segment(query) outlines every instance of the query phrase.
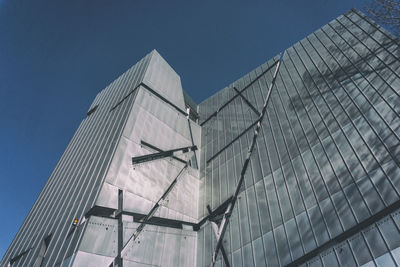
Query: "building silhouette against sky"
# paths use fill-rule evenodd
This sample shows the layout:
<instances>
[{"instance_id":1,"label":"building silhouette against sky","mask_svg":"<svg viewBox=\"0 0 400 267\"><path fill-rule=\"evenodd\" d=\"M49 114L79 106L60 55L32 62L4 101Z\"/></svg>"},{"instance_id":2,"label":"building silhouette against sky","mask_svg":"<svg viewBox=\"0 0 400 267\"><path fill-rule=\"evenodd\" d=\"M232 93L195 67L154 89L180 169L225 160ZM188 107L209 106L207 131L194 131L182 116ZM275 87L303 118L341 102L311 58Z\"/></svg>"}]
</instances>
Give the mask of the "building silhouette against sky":
<instances>
[{"instance_id":1,"label":"building silhouette against sky","mask_svg":"<svg viewBox=\"0 0 400 267\"><path fill-rule=\"evenodd\" d=\"M198 105L182 89L180 78L155 49L98 94L2 260L0 266L209 266L215 253L215 266L377 266L400 266L400 80L399 41L358 11L352 9ZM254 136L261 118L260 132ZM225 220L227 228L221 231ZM250 161L246 161L249 150Z\"/></svg>"}]
</instances>

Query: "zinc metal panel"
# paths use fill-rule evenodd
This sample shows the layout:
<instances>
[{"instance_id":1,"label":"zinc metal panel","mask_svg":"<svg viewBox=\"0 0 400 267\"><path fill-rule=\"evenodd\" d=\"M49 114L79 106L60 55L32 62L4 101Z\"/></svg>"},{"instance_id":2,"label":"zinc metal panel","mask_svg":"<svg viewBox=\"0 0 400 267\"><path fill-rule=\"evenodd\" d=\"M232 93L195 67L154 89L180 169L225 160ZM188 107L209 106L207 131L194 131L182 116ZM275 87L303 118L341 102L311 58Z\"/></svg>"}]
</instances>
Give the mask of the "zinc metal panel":
<instances>
[{"instance_id":1,"label":"zinc metal panel","mask_svg":"<svg viewBox=\"0 0 400 267\"><path fill-rule=\"evenodd\" d=\"M83 252L84 251L78 251L76 255L73 259L73 264L71 261L73 267L78 266L86 266L91 267L104 266L108 266L113 260L113 258L95 254Z\"/></svg>"},{"instance_id":2,"label":"zinc metal panel","mask_svg":"<svg viewBox=\"0 0 400 267\"><path fill-rule=\"evenodd\" d=\"M397 248L392 251L391 252L392 255L397 265L399 265L400 263L400 248Z\"/></svg>"},{"instance_id":3,"label":"zinc metal panel","mask_svg":"<svg viewBox=\"0 0 400 267\"><path fill-rule=\"evenodd\" d=\"M341 245L335 248L336 253L338 257L338 260L341 266L356 266L356 263L353 257L353 255L351 249L348 244L349 243L342 243Z\"/></svg>"},{"instance_id":4,"label":"zinc metal panel","mask_svg":"<svg viewBox=\"0 0 400 267\"><path fill-rule=\"evenodd\" d=\"M275 240L277 248L277 252L280 263L283 266L287 264L292 260L286 233L286 230L283 225L281 225L276 228L275 228L273 232L274 232Z\"/></svg>"},{"instance_id":5,"label":"zinc metal panel","mask_svg":"<svg viewBox=\"0 0 400 267\"><path fill-rule=\"evenodd\" d=\"M212 209L216 209L220 204L220 193L221 187L220 185L219 168L217 164L212 170L212 203L210 203L212 208Z\"/></svg>"},{"instance_id":6,"label":"zinc metal panel","mask_svg":"<svg viewBox=\"0 0 400 267\"><path fill-rule=\"evenodd\" d=\"M354 215L357 221L360 222L369 217L370 213L365 202L360 193L359 189L356 184L350 184L344 188L344 193L349 201L349 205L350 205L354 213Z\"/></svg>"},{"instance_id":7,"label":"zinc metal panel","mask_svg":"<svg viewBox=\"0 0 400 267\"><path fill-rule=\"evenodd\" d=\"M241 249L237 249L239 250L234 251L233 256L233 266L235 267L239 267L243 266L242 260Z\"/></svg>"},{"instance_id":8,"label":"zinc metal panel","mask_svg":"<svg viewBox=\"0 0 400 267\"><path fill-rule=\"evenodd\" d=\"M114 209L118 209L118 188L110 184L106 183L104 183L102 188L96 201L96 205L104 207L109 207Z\"/></svg>"},{"instance_id":9,"label":"zinc metal panel","mask_svg":"<svg viewBox=\"0 0 400 267\"><path fill-rule=\"evenodd\" d=\"M257 208L257 204L255 192L255 188L252 186L246 190L248 199L248 208L249 214L248 214L250 226L251 234L251 239L254 240L261 236L259 216Z\"/></svg>"},{"instance_id":10,"label":"zinc metal panel","mask_svg":"<svg viewBox=\"0 0 400 267\"><path fill-rule=\"evenodd\" d=\"M204 260L205 262L204 255L204 227L197 232L197 242L196 261L196 266L205 266Z\"/></svg>"},{"instance_id":11,"label":"zinc metal panel","mask_svg":"<svg viewBox=\"0 0 400 267\"><path fill-rule=\"evenodd\" d=\"M389 250L392 250L400 246L400 234L397 226L391 216L391 215L386 218L378 223L377 222L377 227L378 227L382 236L386 243Z\"/></svg>"},{"instance_id":12,"label":"zinc metal panel","mask_svg":"<svg viewBox=\"0 0 400 267\"><path fill-rule=\"evenodd\" d=\"M243 245L248 243L251 241L250 228L249 219L249 215L247 207L247 195L245 191L238 195L238 197L237 204L239 212L239 223L240 227L241 239Z\"/></svg>"},{"instance_id":13,"label":"zinc metal panel","mask_svg":"<svg viewBox=\"0 0 400 267\"><path fill-rule=\"evenodd\" d=\"M243 265L246 266L254 266L253 254L252 247L251 243L249 243L245 245L242 250L243 254Z\"/></svg>"},{"instance_id":14,"label":"zinc metal panel","mask_svg":"<svg viewBox=\"0 0 400 267\"><path fill-rule=\"evenodd\" d=\"M292 161L293 165L296 176L298 177L300 190L304 196L304 200L306 209L311 207L315 205L316 201L315 192L314 194L313 188L311 185L308 173L306 172L304 159L301 158L303 157L297 157Z\"/></svg>"},{"instance_id":15,"label":"zinc metal panel","mask_svg":"<svg viewBox=\"0 0 400 267\"><path fill-rule=\"evenodd\" d=\"M214 233L212 231L211 226L212 225L208 224L204 227L204 257L203 266L205 266L209 264L210 263L213 251L212 240L215 239Z\"/></svg>"},{"instance_id":16,"label":"zinc metal panel","mask_svg":"<svg viewBox=\"0 0 400 267\"><path fill-rule=\"evenodd\" d=\"M159 55L157 51L153 50L152 54L155 54L150 61L149 68L144 78L144 82L149 84L160 94L167 99L183 110L185 110L184 100L183 93L181 85L180 78L164 59Z\"/></svg>"},{"instance_id":17,"label":"zinc metal panel","mask_svg":"<svg viewBox=\"0 0 400 267\"><path fill-rule=\"evenodd\" d=\"M393 259L392 255L389 253L385 253L385 254L377 258L376 259L376 264L379 266L395 267L397 266Z\"/></svg>"},{"instance_id":18,"label":"zinc metal panel","mask_svg":"<svg viewBox=\"0 0 400 267\"><path fill-rule=\"evenodd\" d=\"M331 198L328 198L320 202L321 211L326 222L329 234L329 235L333 237L338 235L343 232L342 224L335 210L335 208L332 202Z\"/></svg>"},{"instance_id":19,"label":"zinc metal panel","mask_svg":"<svg viewBox=\"0 0 400 267\"><path fill-rule=\"evenodd\" d=\"M231 237L232 247L232 251L236 251L238 249L242 246L241 237L241 232L239 227L238 208L237 206L236 206L233 211L231 216L230 223Z\"/></svg>"},{"instance_id":20,"label":"zinc metal panel","mask_svg":"<svg viewBox=\"0 0 400 267\"><path fill-rule=\"evenodd\" d=\"M315 234L315 237L319 246L323 244L327 241L329 240L329 235L326 228L326 224L324 219L320 211L320 207L319 206L315 206L309 210L309 215L312 227Z\"/></svg>"},{"instance_id":21,"label":"zinc metal panel","mask_svg":"<svg viewBox=\"0 0 400 267\"><path fill-rule=\"evenodd\" d=\"M399 188L400 177L400 173L398 170L398 166L392 162L385 163L387 164L382 165L382 167L385 171L388 177L396 187L398 190Z\"/></svg>"},{"instance_id":22,"label":"zinc metal panel","mask_svg":"<svg viewBox=\"0 0 400 267\"><path fill-rule=\"evenodd\" d=\"M88 224L80 244L79 249L81 251L105 256L110 257L115 257L117 254L117 221L112 219L96 217L92 216L86 223Z\"/></svg>"},{"instance_id":23,"label":"zinc metal panel","mask_svg":"<svg viewBox=\"0 0 400 267\"><path fill-rule=\"evenodd\" d=\"M321 259L317 258L314 259L314 260L308 263L308 266L311 267L322 267L324 266L322 262L321 263Z\"/></svg>"},{"instance_id":24,"label":"zinc metal panel","mask_svg":"<svg viewBox=\"0 0 400 267\"><path fill-rule=\"evenodd\" d=\"M354 217L351 209L346 198L346 197L342 191L338 191L340 192L335 193L332 197L333 204L337 212L339 218L342 224L344 230L347 230L352 227L356 224L356 221Z\"/></svg>"},{"instance_id":25,"label":"zinc metal panel","mask_svg":"<svg viewBox=\"0 0 400 267\"><path fill-rule=\"evenodd\" d=\"M308 174L318 201L321 201L327 197L328 197L328 194L324 181L320 175L318 167L315 161L315 157L311 151L305 151L303 155L305 164L306 170Z\"/></svg>"},{"instance_id":26,"label":"zinc metal panel","mask_svg":"<svg viewBox=\"0 0 400 267\"><path fill-rule=\"evenodd\" d=\"M227 227L226 233L224 237L222 243L223 241L223 245L225 250L227 254L230 254L232 252L231 235L231 227L229 224Z\"/></svg>"},{"instance_id":27,"label":"zinc metal panel","mask_svg":"<svg viewBox=\"0 0 400 267\"><path fill-rule=\"evenodd\" d=\"M373 185L370 180L369 177L365 177L365 178L357 182L357 186L359 187L361 194L372 214L376 213L384 208L384 204L380 198L380 197L374 188Z\"/></svg>"},{"instance_id":28,"label":"zinc metal panel","mask_svg":"<svg viewBox=\"0 0 400 267\"><path fill-rule=\"evenodd\" d=\"M259 267L260 266L266 266L266 261L264 251L264 249L262 237L258 237L260 238L255 239L252 244L253 252L254 256L254 260L255 266Z\"/></svg>"},{"instance_id":29,"label":"zinc metal panel","mask_svg":"<svg viewBox=\"0 0 400 267\"><path fill-rule=\"evenodd\" d=\"M299 185L297 179L294 172L292 162L285 164L282 168L283 173L287 184L288 190L288 194L289 194L292 201L294 216L298 215L299 214L304 211L304 198L299 189Z\"/></svg>"},{"instance_id":30,"label":"zinc metal panel","mask_svg":"<svg viewBox=\"0 0 400 267\"><path fill-rule=\"evenodd\" d=\"M371 226L363 232L364 235L367 243L371 250L371 252L374 258L376 258L380 256L386 252L387 250L385 243L379 231L375 226Z\"/></svg>"},{"instance_id":31,"label":"zinc metal panel","mask_svg":"<svg viewBox=\"0 0 400 267\"><path fill-rule=\"evenodd\" d=\"M258 205L257 209L259 213L262 232L264 234L268 232L272 229L271 218L268 205L267 203L267 199L265 194L265 190L264 183L262 180L255 184L255 189L257 200L257 205Z\"/></svg>"},{"instance_id":32,"label":"zinc metal panel","mask_svg":"<svg viewBox=\"0 0 400 267\"><path fill-rule=\"evenodd\" d=\"M268 176L264 178L264 182L266 190L266 194L268 203L273 227L275 227L281 224L282 222L282 218L281 213L278 202L278 198L277 198L275 190L276 190L273 183L273 177L272 175L268 175Z\"/></svg>"},{"instance_id":33,"label":"zinc metal panel","mask_svg":"<svg viewBox=\"0 0 400 267\"><path fill-rule=\"evenodd\" d=\"M297 221L294 219L290 219L292 220L287 221L284 226L286 230L287 233L289 246L291 254L293 259L296 259L304 255L303 247L298 230L298 228Z\"/></svg>"},{"instance_id":34,"label":"zinc metal panel","mask_svg":"<svg viewBox=\"0 0 400 267\"><path fill-rule=\"evenodd\" d=\"M372 260L373 259L367 244L364 237L362 233L360 233L353 237L349 240L349 244L353 252L356 261L358 265L362 265Z\"/></svg>"},{"instance_id":35,"label":"zinc metal panel","mask_svg":"<svg viewBox=\"0 0 400 267\"><path fill-rule=\"evenodd\" d=\"M340 266L338 262L337 257L334 250L332 249L331 249L325 253L326 254L321 255L321 258L323 263L325 267L338 267Z\"/></svg>"},{"instance_id":36,"label":"zinc metal panel","mask_svg":"<svg viewBox=\"0 0 400 267\"><path fill-rule=\"evenodd\" d=\"M275 186L277 191L279 203L280 208L282 213L283 221L286 221L292 218L293 218L294 214L292 208L292 203L287 191L285 183L285 178L282 173L282 169L279 169L275 171L273 176L275 181Z\"/></svg>"},{"instance_id":37,"label":"zinc metal panel","mask_svg":"<svg viewBox=\"0 0 400 267\"><path fill-rule=\"evenodd\" d=\"M313 151L316 156L316 160L321 177L324 181L326 185L327 190L330 195L332 195L340 190L341 190L340 184L338 183L338 179L331 166L331 162L327 159L326 152L323 147L322 144L317 144L313 147Z\"/></svg>"},{"instance_id":38,"label":"zinc metal panel","mask_svg":"<svg viewBox=\"0 0 400 267\"><path fill-rule=\"evenodd\" d=\"M157 227L155 239L155 242L152 248L153 252L153 256L152 261L151 260L153 266L162 266L162 256L163 248L165 240L165 229L164 229L161 227Z\"/></svg>"},{"instance_id":39,"label":"zinc metal panel","mask_svg":"<svg viewBox=\"0 0 400 267\"><path fill-rule=\"evenodd\" d=\"M279 266L279 261L277 255L276 246L273 234L273 232L271 231L263 235L264 247L264 254L265 252L266 259L268 266Z\"/></svg>"},{"instance_id":40,"label":"zinc metal panel","mask_svg":"<svg viewBox=\"0 0 400 267\"><path fill-rule=\"evenodd\" d=\"M372 182L381 196L386 206L388 206L393 203L397 200L399 199L398 195L395 190L392 186L387 176L383 173L381 168L379 168L369 173L369 176Z\"/></svg>"}]
</instances>

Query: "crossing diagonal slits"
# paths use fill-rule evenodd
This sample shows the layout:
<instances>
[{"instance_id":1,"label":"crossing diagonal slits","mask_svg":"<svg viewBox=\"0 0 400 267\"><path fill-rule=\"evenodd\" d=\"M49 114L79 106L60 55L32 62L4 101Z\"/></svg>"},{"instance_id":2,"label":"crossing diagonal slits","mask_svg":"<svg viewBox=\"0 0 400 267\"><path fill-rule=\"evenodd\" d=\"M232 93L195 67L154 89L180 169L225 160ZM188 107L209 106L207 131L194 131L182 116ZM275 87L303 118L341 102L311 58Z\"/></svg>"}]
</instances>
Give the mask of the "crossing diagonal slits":
<instances>
[{"instance_id":1,"label":"crossing diagonal slits","mask_svg":"<svg viewBox=\"0 0 400 267\"><path fill-rule=\"evenodd\" d=\"M193 145L194 146L191 146L179 148L163 151L158 152L150 154L134 157L132 157L132 163L133 165L147 162L164 158L169 157L174 157L175 159L174 153L179 152L187 153L193 151L197 150L197 146Z\"/></svg>"},{"instance_id":2,"label":"crossing diagonal slits","mask_svg":"<svg viewBox=\"0 0 400 267\"><path fill-rule=\"evenodd\" d=\"M245 102L257 115L258 116L260 116L260 113L241 92L235 87L232 88L241 96L241 97Z\"/></svg>"},{"instance_id":3,"label":"crossing diagonal slits","mask_svg":"<svg viewBox=\"0 0 400 267\"><path fill-rule=\"evenodd\" d=\"M215 249L212 256L210 267L214 267L219 251L221 250L223 238L227 228L229 221L231 215L240 191L240 188L244 180L244 177L249 164L251 154L255 146L256 140L258 136L261 126L262 121L266 112L267 107L271 94L273 86L274 87L278 72L281 61L282 61L283 54L282 52L280 58L276 66L275 71L273 77L272 82L269 87L267 95L265 99L263 107L259 117L256 122L256 126L251 144L248 150L247 155L242 168L239 180L234 193L231 201L228 205L225 211L220 224L215 234L217 239Z\"/></svg>"},{"instance_id":4,"label":"crossing diagonal slits","mask_svg":"<svg viewBox=\"0 0 400 267\"><path fill-rule=\"evenodd\" d=\"M201 123L200 122L200 126L202 126L206 123L211 119L217 115L218 113L219 112L227 106L241 94L238 93L235 95L230 99L222 105L214 112ZM242 93L247 89L253 85L256 81L262 77L275 66L276 66L279 61L275 61L275 62L259 75L248 84L242 89L238 92Z\"/></svg>"}]
</instances>

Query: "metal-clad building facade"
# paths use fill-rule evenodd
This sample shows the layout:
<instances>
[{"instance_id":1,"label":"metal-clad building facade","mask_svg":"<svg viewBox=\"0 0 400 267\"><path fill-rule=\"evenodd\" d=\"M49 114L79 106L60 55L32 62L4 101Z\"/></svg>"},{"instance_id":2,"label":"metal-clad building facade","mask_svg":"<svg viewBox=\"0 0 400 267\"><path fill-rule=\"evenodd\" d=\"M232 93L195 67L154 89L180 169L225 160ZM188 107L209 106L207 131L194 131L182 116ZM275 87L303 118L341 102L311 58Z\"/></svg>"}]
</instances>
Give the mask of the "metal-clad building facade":
<instances>
[{"instance_id":1,"label":"metal-clad building facade","mask_svg":"<svg viewBox=\"0 0 400 267\"><path fill-rule=\"evenodd\" d=\"M336 19L286 50L282 60L256 145L237 204L231 218L223 244L232 266L283 266L287 265L336 266L377 265L384 266L395 266L395 261L400 265L400 231L399 197L400 187L400 116L399 42L384 30L367 19L357 11L353 10ZM198 105L202 125L201 160L201 200L200 215L205 216L207 203L214 209L232 195L254 132L252 126L258 116L254 109L260 112L272 79L274 58ZM197 266L208 266L217 241L209 223L198 232Z\"/></svg>"},{"instance_id":2,"label":"metal-clad building facade","mask_svg":"<svg viewBox=\"0 0 400 267\"><path fill-rule=\"evenodd\" d=\"M113 217L113 213L118 207L119 188L123 190L123 210L132 214L123 216L123 239L125 244L139 224L133 220L134 216L146 214L156 200L185 164L173 159L161 160L132 166L132 157L152 153L152 149L140 144L144 141L162 150L188 146L200 142L200 127L187 119L183 93L179 77L156 51L152 52L98 94L89 109L87 116L82 122L1 262L1 266L93 266L109 266L117 256L118 244L118 221ZM182 266L191 266L195 265L196 241L196 233L190 230L148 225L135 243L130 243L124 256L124 266L134 266L138 263L157 266L176 266L177 262ZM188 167L155 216L193 223L198 221L198 170ZM185 160L185 155L177 156ZM74 219L79 219L75 227Z\"/></svg>"},{"instance_id":3,"label":"metal-clad building facade","mask_svg":"<svg viewBox=\"0 0 400 267\"><path fill-rule=\"evenodd\" d=\"M153 51L97 95L89 110L2 260L2 266L109 266L121 256L124 266L209 266L217 242L208 214L222 213L237 184L269 86L272 86L270 99L240 192L223 239L222 245L231 266L400 266L400 59L399 41L356 10L351 10L284 51L283 57L276 56L197 106L183 91L179 77L157 52ZM135 164L133 160L150 154L193 145L198 147L197 151ZM160 202L160 206L134 241L131 236L139 229L144 217ZM220 251L216 265L226 267ZM273 83L273 74L277 67L277 76ZM166 191L168 196L157 202Z\"/></svg>"}]
</instances>

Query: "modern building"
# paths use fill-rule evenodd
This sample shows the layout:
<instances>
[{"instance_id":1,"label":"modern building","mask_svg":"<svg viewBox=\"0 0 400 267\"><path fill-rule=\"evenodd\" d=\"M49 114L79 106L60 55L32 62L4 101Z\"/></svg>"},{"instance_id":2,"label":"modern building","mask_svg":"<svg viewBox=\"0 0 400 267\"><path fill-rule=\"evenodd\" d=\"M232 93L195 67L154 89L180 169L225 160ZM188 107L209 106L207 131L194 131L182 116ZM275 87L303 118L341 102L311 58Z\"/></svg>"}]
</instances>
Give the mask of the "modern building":
<instances>
[{"instance_id":1,"label":"modern building","mask_svg":"<svg viewBox=\"0 0 400 267\"><path fill-rule=\"evenodd\" d=\"M2 266L208 266L214 258L216 266L400 266L400 41L356 10L351 10L310 35L204 101L197 105L182 89L180 78L155 50L149 54L98 94L2 260Z\"/></svg>"}]
</instances>

